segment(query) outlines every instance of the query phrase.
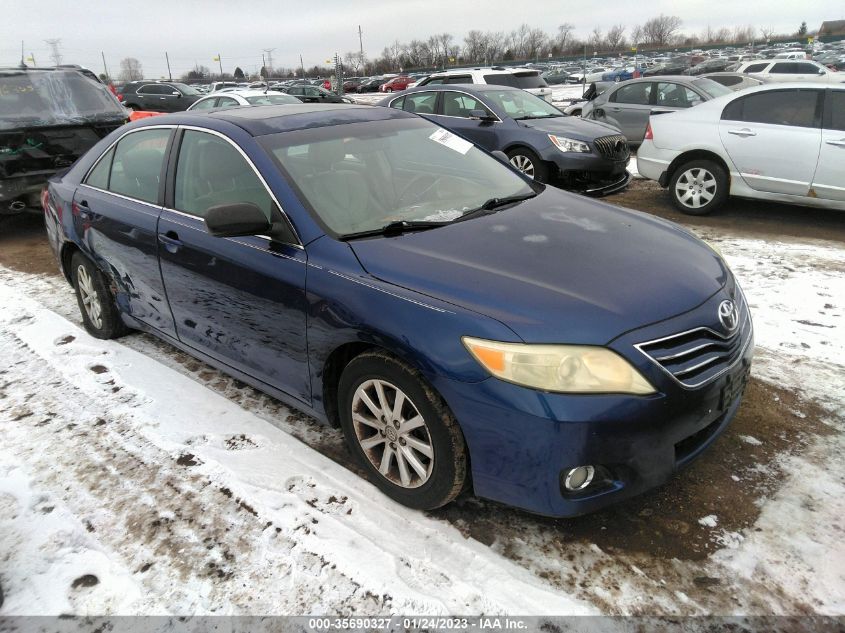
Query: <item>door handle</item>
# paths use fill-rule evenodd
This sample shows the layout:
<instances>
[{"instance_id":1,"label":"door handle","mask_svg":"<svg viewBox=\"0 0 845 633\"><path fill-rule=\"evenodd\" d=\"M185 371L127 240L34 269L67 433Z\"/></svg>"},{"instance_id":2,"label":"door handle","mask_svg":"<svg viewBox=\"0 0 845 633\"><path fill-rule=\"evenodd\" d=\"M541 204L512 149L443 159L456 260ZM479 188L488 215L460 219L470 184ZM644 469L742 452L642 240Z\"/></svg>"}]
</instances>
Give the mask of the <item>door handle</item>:
<instances>
[{"instance_id":1,"label":"door handle","mask_svg":"<svg viewBox=\"0 0 845 633\"><path fill-rule=\"evenodd\" d=\"M616 112L620 112L621 110L622 109L618 107L615 107L611 108L611 111Z\"/></svg>"},{"instance_id":2,"label":"door handle","mask_svg":"<svg viewBox=\"0 0 845 633\"><path fill-rule=\"evenodd\" d=\"M163 234L159 234L158 237L159 242L163 244L169 253L176 253L181 248L183 244L179 238L178 234L174 231L170 230Z\"/></svg>"},{"instance_id":3,"label":"door handle","mask_svg":"<svg viewBox=\"0 0 845 633\"><path fill-rule=\"evenodd\" d=\"M728 130L728 133L736 136L745 137L756 136L756 132L753 131L747 128L740 129L736 129Z\"/></svg>"},{"instance_id":4,"label":"door handle","mask_svg":"<svg viewBox=\"0 0 845 633\"><path fill-rule=\"evenodd\" d=\"M841 147L845 147L845 139L840 139L842 140L830 140L826 141L827 144L836 146Z\"/></svg>"},{"instance_id":5,"label":"door handle","mask_svg":"<svg viewBox=\"0 0 845 633\"><path fill-rule=\"evenodd\" d=\"M84 220L89 220L92 216L87 200L82 200L78 203L79 213L79 217Z\"/></svg>"}]
</instances>

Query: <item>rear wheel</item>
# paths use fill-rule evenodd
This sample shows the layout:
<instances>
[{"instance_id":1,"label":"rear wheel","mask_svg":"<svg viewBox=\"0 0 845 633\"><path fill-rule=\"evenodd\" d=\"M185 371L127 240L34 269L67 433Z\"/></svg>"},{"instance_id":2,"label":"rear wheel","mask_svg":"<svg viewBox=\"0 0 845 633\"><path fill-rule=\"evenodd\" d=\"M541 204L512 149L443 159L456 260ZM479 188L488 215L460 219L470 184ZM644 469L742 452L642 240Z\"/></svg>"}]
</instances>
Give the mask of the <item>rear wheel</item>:
<instances>
[{"instance_id":1,"label":"rear wheel","mask_svg":"<svg viewBox=\"0 0 845 633\"><path fill-rule=\"evenodd\" d=\"M71 272L74 286L85 329L94 337L102 339L110 339L119 337L127 333L129 329L123 322L102 273L95 267L87 257L80 252L76 252L72 257Z\"/></svg>"},{"instance_id":2,"label":"rear wheel","mask_svg":"<svg viewBox=\"0 0 845 633\"><path fill-rule=\"evenodd\" d=\"M527 176L539 182L548 182L548 168L538 156L532 151L526 148L521 147L510 150L507 154L511 165Z\"/></svg>"},{"instance_id":3,"label":"rear wheel","mask_svg":"<svg viewBox=\"0 0 845 633\"><path fill-rule=\"evenodd\" d=\"M391 498L404 505L418 509L433 509L446 504L457 496L465 483L467 463L465 442L457 423L446 405L416 371L387 353L376 351L362 354L351 361L341 376L338 393L341 424L350 449L368 473L372 482Z\"/></svg>"},{"instance_id":4,"label":"rear wheel","mask_svg":"<svg viewBox=\"0 0 845 633\"><path fill-rule=\"evenodd\" d=\"M711 213L723 205L728 196L728 176L724 169L715 162L706 160L695 160L684 164L675 170L669 184L669 190L674 206L683 213L691 215L703 215Z\"/></svg>"}]
</instances>

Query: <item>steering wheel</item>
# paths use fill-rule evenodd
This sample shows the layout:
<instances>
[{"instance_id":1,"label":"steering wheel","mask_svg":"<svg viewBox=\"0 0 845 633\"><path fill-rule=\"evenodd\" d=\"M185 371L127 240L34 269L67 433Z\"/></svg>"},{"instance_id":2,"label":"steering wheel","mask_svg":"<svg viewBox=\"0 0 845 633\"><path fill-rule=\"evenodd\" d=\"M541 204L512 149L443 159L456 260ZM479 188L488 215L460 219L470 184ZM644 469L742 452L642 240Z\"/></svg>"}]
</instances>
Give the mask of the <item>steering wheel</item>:
<instances>
[{"instance_id":1,"label":"steering wheel","mask_svg":"<svg viewBox=\"0 0 845 633\"><path fill-rule=\"evenodd\" d=\"M405 196L410 192L415 185L428 179L431 181L428 185L419 191L417 191L411 199L406 201L406 203L410 203L415 202L434 187L442 178L439 176L434 176L430 174L422 173L414 176L410 182L404 187L402 191L397 197L397 203L405 200Z\"/></svg>"}]
</instances>

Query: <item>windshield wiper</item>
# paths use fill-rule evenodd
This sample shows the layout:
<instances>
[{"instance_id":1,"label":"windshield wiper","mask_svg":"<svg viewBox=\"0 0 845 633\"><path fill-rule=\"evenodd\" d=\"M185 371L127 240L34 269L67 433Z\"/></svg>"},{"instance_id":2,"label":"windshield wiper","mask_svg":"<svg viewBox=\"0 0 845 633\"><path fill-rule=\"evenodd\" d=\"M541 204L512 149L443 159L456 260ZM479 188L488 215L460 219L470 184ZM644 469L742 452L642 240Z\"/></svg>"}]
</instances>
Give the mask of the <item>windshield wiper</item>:
<instances>
[{"instance_id":1,"label":"windshield wiper","mask_svg":"<svg viewBox=\"0 0 845 633\"><path fill-rule=\"evenodd\" d=\"M546 118L554 118L564 116L563 114L548 114L544 115L532 115L521 117L516 117L515 120L543 119Z\"/></svg>"},{"instance_id":2,"label":"windshield wiper","mask_svg":"<svg viewBox=\"0 0 845 633\"><path fill-rule=\"evenodd\" d=\"M352 239L375 236L387 236L385 237L397 236L407 232L421 231L439 227L449 224L449 222L435 221L406 221L405 220L391 222L379 228L375 229L342 235L338 239L345 241Z\"/></svg>"},{"instance_id":3,"label":"windshield wiper","mask_svg":"<svg viewBox=\"0 0 845 633\"><path fill-rule=\"evenodd\" d=\"M460 221L506 205L517 203L534 197L539 194L532 192L528 194L522 194L504 197L497 197L491 198L478 207L463 214L457 221Z\"/></svg>"}]
</instances>

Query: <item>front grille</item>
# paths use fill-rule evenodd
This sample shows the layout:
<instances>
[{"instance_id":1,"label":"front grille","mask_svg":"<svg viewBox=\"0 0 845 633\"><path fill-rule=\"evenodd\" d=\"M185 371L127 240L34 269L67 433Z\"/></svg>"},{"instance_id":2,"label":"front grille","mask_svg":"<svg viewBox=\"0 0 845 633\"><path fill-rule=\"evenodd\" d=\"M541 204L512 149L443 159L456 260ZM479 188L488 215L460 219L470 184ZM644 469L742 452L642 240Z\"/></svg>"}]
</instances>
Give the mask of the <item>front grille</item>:
<instances>
[{"instance_id":1,"label":"front grille","mask_svg":"<svg viewBox=\"0 0 845 633\"><path fill-rule=\"evenodd\" d=\"M734 333L727 336L707 327L703 327L656 340L634 345L638 349L686 388L696 388L713 380L727 371L739 361L751 340L753 326L745 299L740 291L737 296L740 324Z\"/></svg>"},{"instance_id":2,"label":"front grille","mask_svg":"<svg viewBox=\"0 0 845 633\"><path fill-rule=\"evenodd\" d=\"M599 154L606 159L615 160L626 160L630 157L630 152L626 137L623 135L610 135L612 136L599 137L593 141Z\"/></svg>"}]
</instances>

